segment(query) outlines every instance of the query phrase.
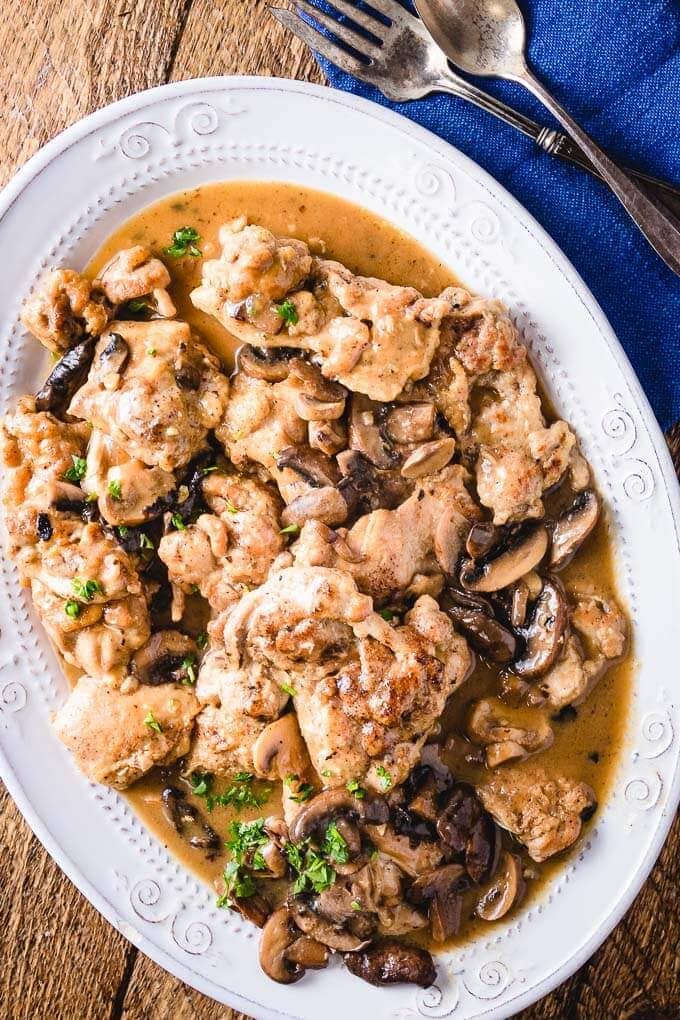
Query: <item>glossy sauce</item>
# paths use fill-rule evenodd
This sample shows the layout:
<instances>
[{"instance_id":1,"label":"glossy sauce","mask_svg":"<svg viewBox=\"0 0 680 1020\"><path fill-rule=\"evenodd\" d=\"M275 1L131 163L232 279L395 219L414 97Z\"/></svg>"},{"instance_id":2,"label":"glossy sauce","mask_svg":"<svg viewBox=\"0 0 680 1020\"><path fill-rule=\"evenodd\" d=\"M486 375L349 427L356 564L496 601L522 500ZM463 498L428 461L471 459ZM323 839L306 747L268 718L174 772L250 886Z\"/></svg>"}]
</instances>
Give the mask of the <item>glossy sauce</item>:
<instances>
[{"instance_id":1,"label":"glossy sauce","mask_svg":"<svg viewBox=\"0 0 680 1020\"><path fill-rule=\"evenodd\" d=\"M415 287L428 297L457 281L453 272L411 238L374 214L330 195L296 186L276 183L228 182L173 195L142 211L110 237L88 268L92 276L118 249L142 242L160 255L178 228L193 225L202 236L199 244L205 258L219 255L217 235L220 225L242 214L277 234L294 236L307 241L315 252L340 261L357 273ZM551 748L529 761L591 784L600 804L607 798L622 747L635 658L630 651L626 659L611 668L573 718L551 722L556 740ZM177 768L150 774L125 793L133 807L172 853L210 884L218 880L226 863L227 853L210 860L180 839L163 815L159 795L169 781L188 789ZM201 259L188 257L165 260L173 277L171 292L181 318L187 320L231 369L237 344L228 332L214 320L192 306L187 295L200 281ZM569 591L592 584L601 594L617 596L612 550L611 528L606 511L575 561L560 575ZM497 692L498 670L478 660L473 674L448 703L437 740L443 744L448 734L460 728L472 702L484 694ZM547 881L566 864L565 856L541 866L531 864L527 898L541 895ZM280 812L280 794L273 787L271 797L260 809L247 809L237 816L242 820ZM219 807L206 816L211 826L224 837L235 811ZM463 926L457 942L495 926L483 921L471 921ZM480 776L480 767L458 761L456 776L473 782ZM228 776L215 785L223 790L229 783ZM521 710L511 712L511 718L521 718ZM195 804L205 811L205 802L195 799Z\"/></svg>"}]
</instances>

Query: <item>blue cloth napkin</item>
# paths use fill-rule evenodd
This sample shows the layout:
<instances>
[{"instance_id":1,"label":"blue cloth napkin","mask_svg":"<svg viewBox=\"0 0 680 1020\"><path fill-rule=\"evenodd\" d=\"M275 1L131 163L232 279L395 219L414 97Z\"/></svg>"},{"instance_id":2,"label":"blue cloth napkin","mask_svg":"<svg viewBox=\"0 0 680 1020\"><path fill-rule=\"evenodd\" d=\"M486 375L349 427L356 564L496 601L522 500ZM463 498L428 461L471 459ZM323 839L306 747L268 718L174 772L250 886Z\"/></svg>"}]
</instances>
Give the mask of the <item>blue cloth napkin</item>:
<instances>
[{"instance_id":1,"label":"blue cloth napkin","mask_svg":"<svg viewBox=\"0 0 680 1020\"><path fill-rule=\"evenodd\" d=\"M680 419L680 281L656 255L608 189L585 173L541 152L531 140L464 101L440 95L405 104L390 104L379 92L322 61L331 85L389 106L446 139L486 169L530 211L564 250L597 298L629 356L664 430ZM527 24L530 62L535 72L571 112L616 159L676 183L680 182L680 3L671 0L520 0ZM554 124L547 113L521 86L477 78L477 84L542 123Z\"/></svg>"}]
</instances>

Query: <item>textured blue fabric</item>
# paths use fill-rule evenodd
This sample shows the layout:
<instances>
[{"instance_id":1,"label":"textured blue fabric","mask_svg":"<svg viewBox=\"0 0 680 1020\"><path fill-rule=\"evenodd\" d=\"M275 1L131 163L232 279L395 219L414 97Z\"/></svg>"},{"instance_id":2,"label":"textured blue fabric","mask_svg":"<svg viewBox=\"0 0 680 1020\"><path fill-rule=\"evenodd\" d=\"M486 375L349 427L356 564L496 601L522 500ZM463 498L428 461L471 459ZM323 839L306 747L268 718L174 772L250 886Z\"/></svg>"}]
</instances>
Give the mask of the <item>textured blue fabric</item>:
<instances>
[{"instance_id":1,"label":"textured blue fabric","mask_svg":"<svg viewBox=\"0 0 680 1020\"><path fill-rule=\"evenodd\" d=\"M406 104L390 104L375 90L323 62L331 85L388 105L454 144L492 174L537 218L567 254L596 296L631 359L663 429L680 419L680 280L658 258L610 192L590 175L542 153L530 139L463 101L441 95ZM676 183L680 182L680 0L520 0L527 21L530 61L537 75L615 158ZM479 79L477 83L541 123L553 123L548 113L518 85Z\"/></svg>"}]
</instances>

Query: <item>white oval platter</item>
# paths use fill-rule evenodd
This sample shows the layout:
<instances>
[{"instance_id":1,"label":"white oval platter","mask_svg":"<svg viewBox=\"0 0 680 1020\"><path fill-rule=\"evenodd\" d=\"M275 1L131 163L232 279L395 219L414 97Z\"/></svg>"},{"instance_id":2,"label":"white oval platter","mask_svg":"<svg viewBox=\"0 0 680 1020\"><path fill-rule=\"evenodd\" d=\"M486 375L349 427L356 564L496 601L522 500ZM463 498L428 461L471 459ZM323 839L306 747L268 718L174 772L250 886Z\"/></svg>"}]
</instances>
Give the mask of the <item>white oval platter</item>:
<instances>
[{"instance_id":1,"label":"white oval platter","mask_svg":"<svg viewBox=\"0 0 680 1020\"><path fill-rule=\"evenodd\" d=\"M543 897L486 938L438 958L438 984L426 991L404 986L376 990L336 965L285 988L263 976L257 962L258 931L228 911L215 909L213 892L175 862L114 791L86 782L51 732L49 719L68 689L10 561L0 563L0 765L3 779L33 830L67 875L107 919L140 949L189 985L256 1018L444 1018L507 1017L549 992L589 957L631 904L661 848L678 802L680 752L677 665L668 636L676 632L680 615L679 491L666 444L626 357L592 296L560 251L528 213L484 171L452 147L398 115L349 95L301 83L273 79L236 77L186 81L132 96L79 122L41 150L0 195L0 249L7 253L0 279L0 406L4 414L21 392L34 390L45 371L45 359L18 323L19 305L43 269L53 265L83 266L110 232L143 206L171 192L224 178L299 182L355 201L405 229L453 267L469 287L507 302L560 413L575 426L614 519L620 589L631 615L638 668L626 737L613 793L598 813L595 825Z\"/></svg>"}]
</instances>

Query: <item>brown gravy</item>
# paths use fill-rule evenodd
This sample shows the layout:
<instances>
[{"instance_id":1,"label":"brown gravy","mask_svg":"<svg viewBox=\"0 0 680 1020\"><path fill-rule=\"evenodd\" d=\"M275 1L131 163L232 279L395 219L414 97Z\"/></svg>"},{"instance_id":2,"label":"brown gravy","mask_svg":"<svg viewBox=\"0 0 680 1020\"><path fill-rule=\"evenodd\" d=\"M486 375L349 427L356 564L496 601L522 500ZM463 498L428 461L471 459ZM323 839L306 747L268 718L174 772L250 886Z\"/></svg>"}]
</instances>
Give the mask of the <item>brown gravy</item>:
<instances>
[{"instance_id":1,"label":"brown gravy","mask_svg":"<svg viewBox=\"0 0 680 1020\"><path fill-rule=\"evenodd\" d=\"M341 261L356 272L415 287L429 297L456 280L455 274L413 239L376 215L335 196L292 185L261 182L226 182L172 195L138 213L106 241L89 266L91 276L120 248L143 242L159 254L179 227L191 225L201 234L200 246L206 258L218 255L217 232L221 224L242 214L275 232L306 239L316 251ZM625 660L611 668L573 718L552 723L556 739L552 748L542 756L550 768L591 784L600 804L607 798L622 747L635 663L631 651ZM207 861L203 853L190 847L174 832L161 810L160 793L169 780L181 784L177 769L150 774L125 794L137 813L173 855L209 884L220 878L228 854ZM236 343L221 325L192 306L187 295L199 283L201 259L183 259L169 265L173 280L172 293L180 316L191 323L227 366L232 367ZM594 581L602 594L617 596L610 525L606 512L575 562L561 576L570 590ZM459 725L472 701L494 689L498 673L479 661L472 676L454 696L444 715L440 740ZM528 885L528 896L537 897L553 875L565 865L564 858L531 869L538 874ZM235 811L218 807L207 817L213 829L225 836ZM278 812L280 794L275 789L262 809L245 809L238 817L242 820ZM456 941L463 941L490 927L485 921L470 921ZM457 776L475 782L474 766L461 764ZM204 811L204 801L195 802Z\"/></svg>"}]
</instances>

